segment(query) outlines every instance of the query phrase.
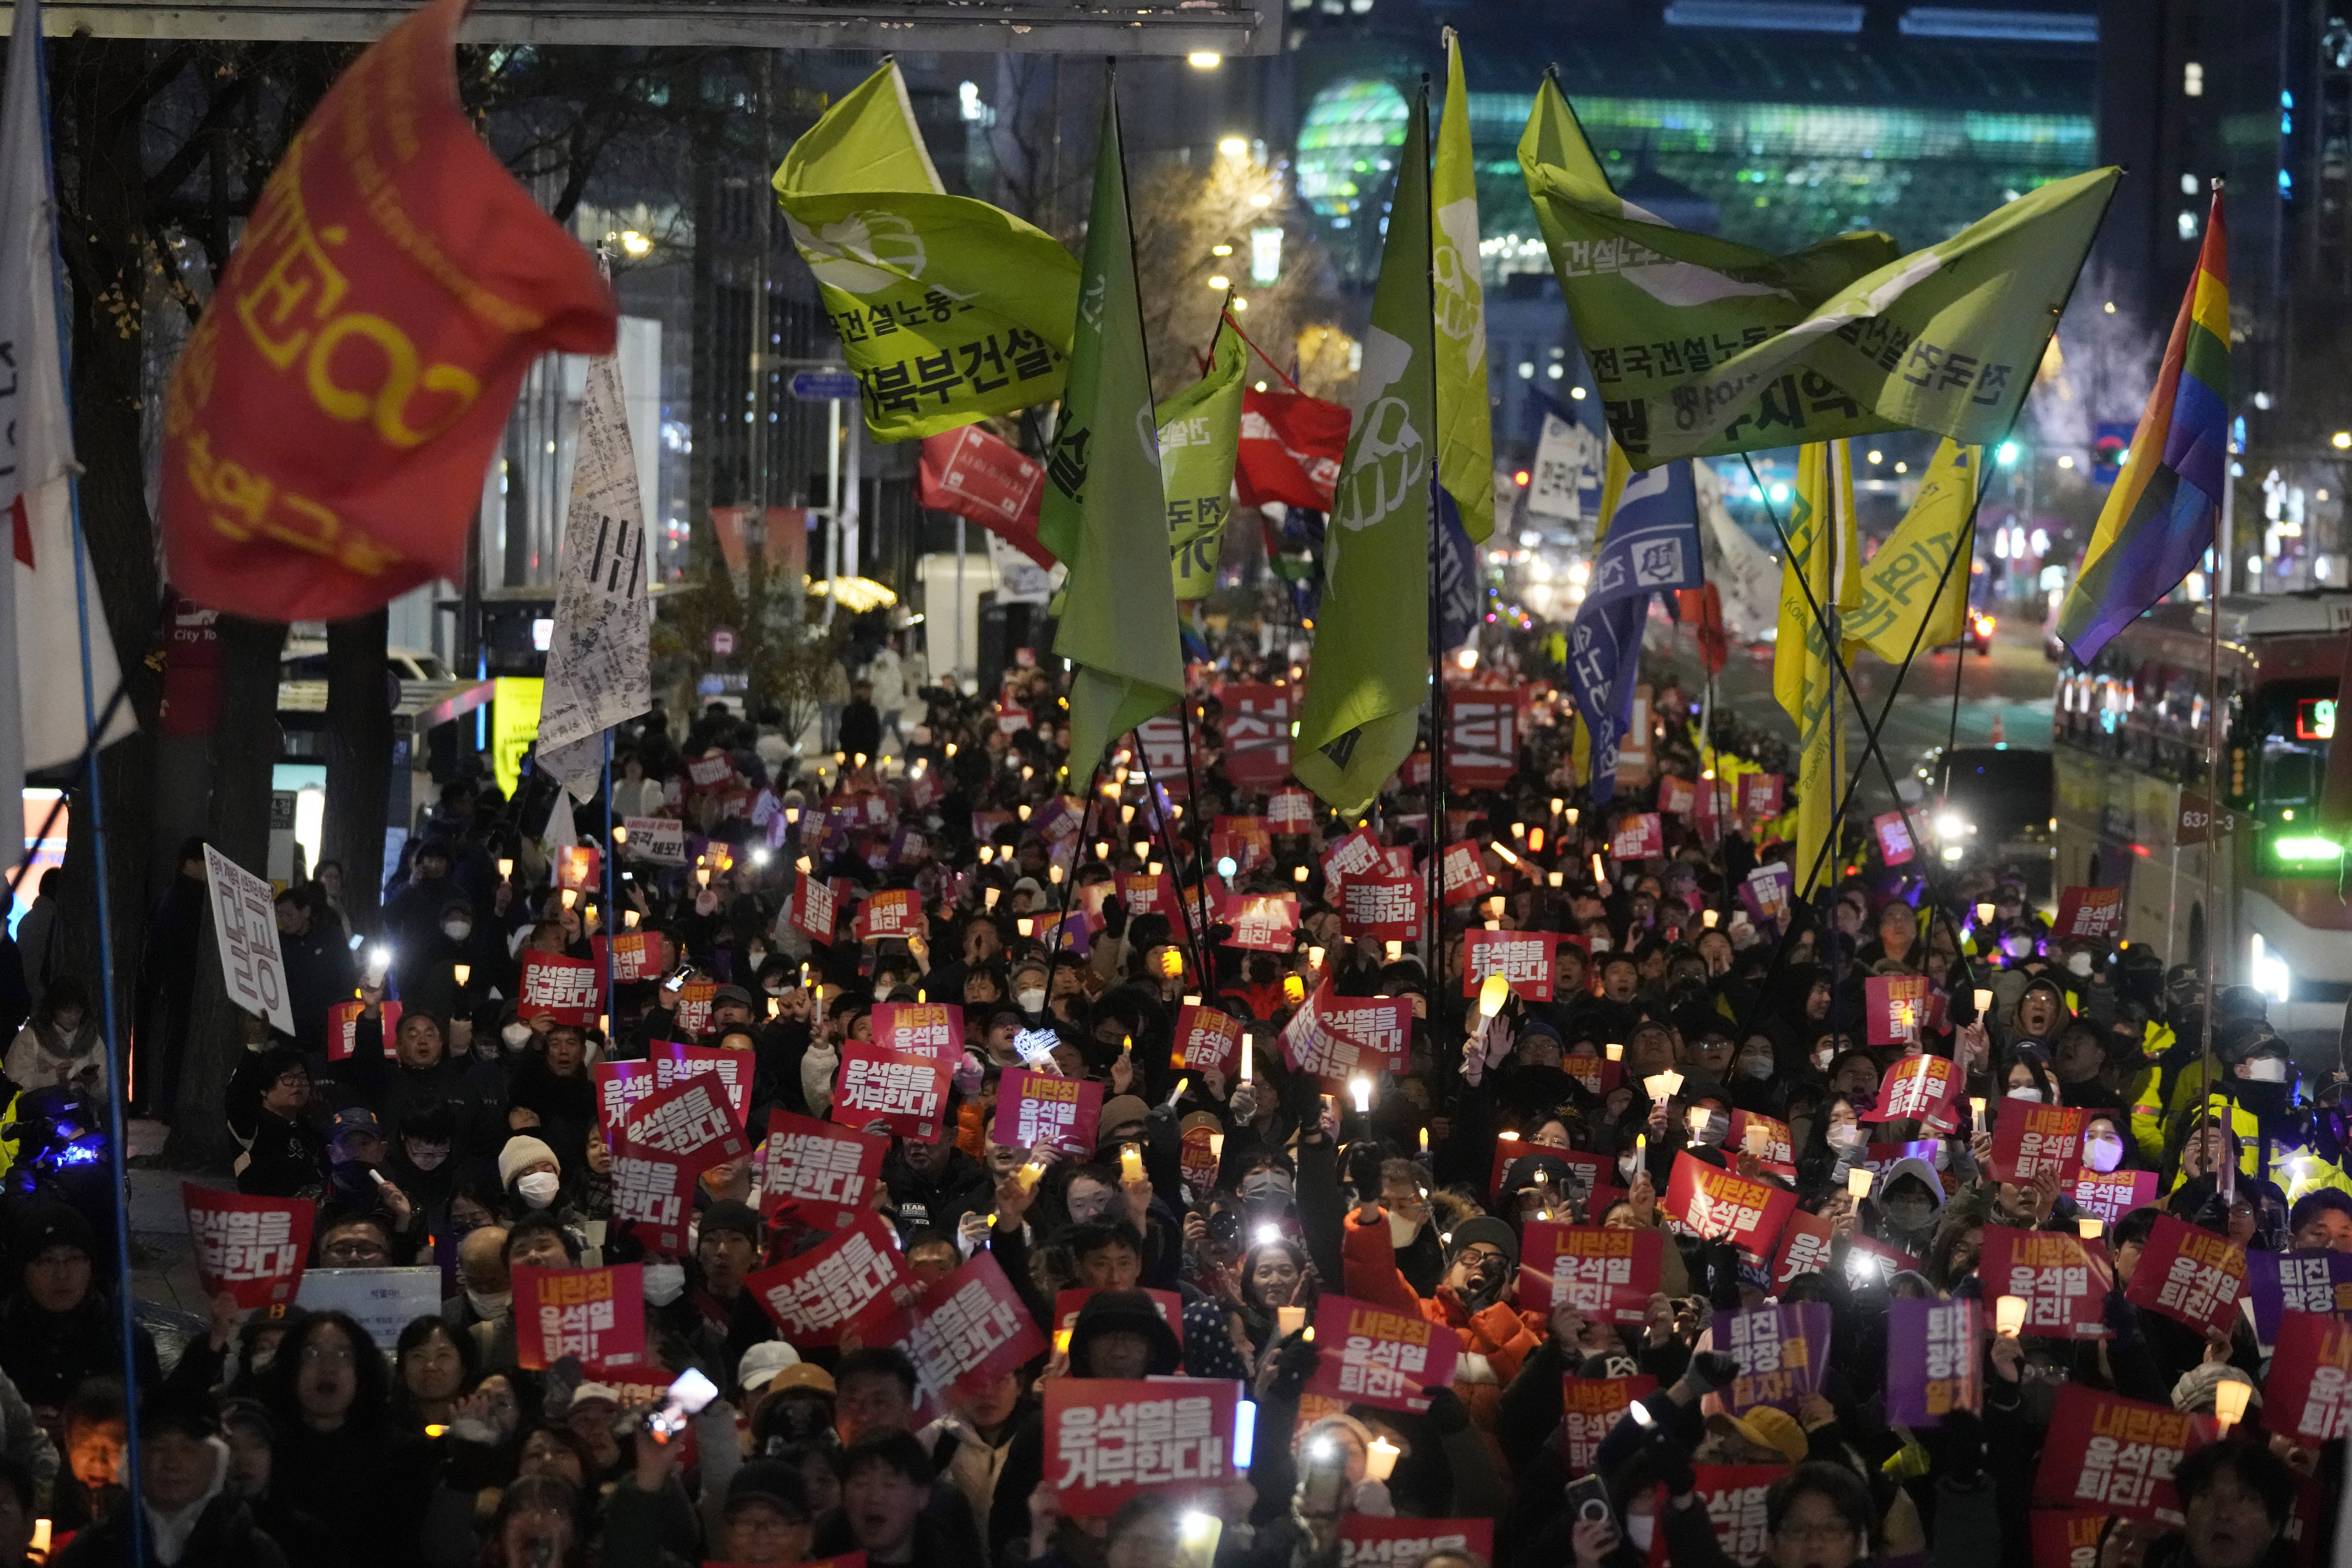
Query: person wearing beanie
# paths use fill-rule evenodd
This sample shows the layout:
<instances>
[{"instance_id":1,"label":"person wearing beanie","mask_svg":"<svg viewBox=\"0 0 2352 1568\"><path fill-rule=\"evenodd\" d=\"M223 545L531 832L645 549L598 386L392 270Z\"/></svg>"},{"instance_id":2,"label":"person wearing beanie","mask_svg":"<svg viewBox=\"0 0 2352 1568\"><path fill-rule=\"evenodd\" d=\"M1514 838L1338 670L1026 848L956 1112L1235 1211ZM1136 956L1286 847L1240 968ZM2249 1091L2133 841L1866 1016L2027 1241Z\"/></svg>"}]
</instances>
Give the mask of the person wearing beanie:
<instances>
[{"instance_id":1,"label":"person wearing beanie","mask_svg":"<svg viewBox=\"0 0 2352 1568\"><path fill-rule=\"evenodd\" d=\"M499 1184L506 1195L504 1209L509 1219L519 1218L529 1212L554 1210L562 1188L562 1163L553 1148L536 1135L519 1133L509 1138L498 1154L497 1167Z\"/></svg>"},{"instance_id":2,"label":"person wearing beanie","mask_svg":"<svg viewBox=\"0 0 2352 1568\"><path fill-rule=\"evenodd\" d=\"M62 1408L76 1387L95 1375L122 1375L121 1327L94 1275L99 1248L90 1223L75 1210L60 1203L42 1203L27 1211L16 1228L10 1255L19 1269L0 1309L0 1369L33 1407ZM153 1387L163 1376L152 1336L141 1326L134 1341L138 1385Z\"/></svg>"}]
</instances>

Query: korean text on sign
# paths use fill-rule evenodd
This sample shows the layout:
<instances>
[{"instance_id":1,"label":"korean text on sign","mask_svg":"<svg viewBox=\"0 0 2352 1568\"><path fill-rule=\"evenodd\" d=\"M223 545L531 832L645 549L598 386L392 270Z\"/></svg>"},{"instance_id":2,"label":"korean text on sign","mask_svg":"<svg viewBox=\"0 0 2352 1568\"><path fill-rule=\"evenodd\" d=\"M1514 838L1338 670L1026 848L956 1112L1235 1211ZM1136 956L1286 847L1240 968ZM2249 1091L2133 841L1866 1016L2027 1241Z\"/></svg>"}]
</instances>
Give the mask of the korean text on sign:
<instances>
[{"instance_id":1,"label":"korean text on sign","mask_svg":"<svg viewBox=\"0 0 2352 1568\"><path fill-rule=\"evenodd\" d=\"M1948 1300L1897 1299L1889 1302L1886 1354L1887 1419L1893 1424L1915 1427L1938 1425L1954 1409L1980 1412L1981 1303L1966 1298Z\"/></svg>"},{"instance_id":2,"label":"korean text on sign","mask_svg":"<svg viewBox=\"0 0 2352 1568\"><path fill-rule=\"evenodd\" d=\"M1083 1156L1093 1152L1104 1089L1100 1081L1077 1079L1021 1068L1005 1069L997 1101L994 1134L996 1142L1026 1151L1044 1146Z\"/></svg>"},{"instance_id":3,"label":"korean text on sign","mask_svg":"<svg viewBox=\"0 0 2352 1568\"><path fill-rule=\"evenodd\" d=\"M2210 1436L2211 1424L2168 1407L2137 1402L2067 1381L2059 1384L2032 1493L2034 1500L2179 1523L2180 1516L2172 1480L2181 1462Z\"/></svg>"},{"instance_id":4,"label":"korean text on sign","mask_svg":"<svg viewBox=\"0 0 2352 1568\"><path fill-rule=\"evenodd\" d=\"M982 1378L1008 1370L1045 1351L1045 1342L994 1256L984 1252L974 1256L950 1275L931 1286L917 1305L904 1342L921 1385L937 1406L945 1407L958 1381Z\"/></svg>"},{"instance_id":5,"label":"korean text on sign","mask_svg":"<svg viewBox=\"0 0 2352 1568\"><path fill-rule=\"evenodd\" d=\"M202 1281L208 1294L231 1293L241 1308L257 1309L294 1300L308 1254L317 1205L308 1200L248 1196L184 1183L183 1199Z\"/></svg>"},{"instance_id":6,"label":"korean text on sign","mask_svg":"<svg viewBox=\"0 0 2352 1568\"><path fill-rule=\"evenodd\" d=\"M951 1068L938 1058L898 1054L877 1047L851 1042L845 1047L837 1089L830 1110L832 1120L858 1127L879 1119L901 1134L928 1139L935 1135L943 1110Z\"/></svg>"},{"instance_id":7,"label":"korean text on sign","mask_svg":"<svg viewBox=\"0 0 2352 1568\"><path fill-rule=\"evenodd\" d=\"M2104 1258L2088 1251L2079 1237L2069 1234L1988 1226L1985 1230L1979 1272L1990 1293L2017 1296L2027 1302L2025 1332L2074 1338L2105 1338L2110 1333L2105 1320L2105 1304L2112 1275Z\"/></svg>"},{"instance_id":8,"label":"korean text on sign","mask_svg":"<svg viewBox=\"0 0 2352 1568\"><path fill-rule=\"evenodd\" d=\"M1371 1303L1327 1293L1318 1299L1313 1316L1321 1357L1306 1391L1343 1400L1419 1413L1429 1406L1423 1389L1450 1383L1458 1351L1457 1337L1415 1316L1408 1317Z\"/></svg>"},{"instance_id":9,"label":"korean text on sign","mask_svg":"<svg viewBox=\"0 0 2352 1568\"><path fill-rule=\"evenodd\" d=\"M871 1195L890 1144L887 1138L776 1109L771 1110L764 1173L761 1187L761 1205L771 1219L790 1218L813 1228L834 1229L852 1224Z\"/></svg>"},{"instance_id":10,"label":"korean text on sign","mask_svg":"<svg viewBox=\"0 0 2352 1568\"><path fill-rule=\"evenodd\" d=\"M1557 933L1543 932L1471 931L1465 934L1467 948L1464 968L1464 995L1475 995L1486 976L1500 973L1517 994L1531 1001L1553 1000Z\"/></svg>"},{"instance_id":11,"label":"korean text on sign","mask_svg":"<svg viewBox=\"0 0 2352 1568\"><path fill-rule=\"evenodd\" d=\"M1522 1309L1549 1313L1568 1306L1598 1321L1631 1324L1643 1321L1659 1277L1664 1237L1655 1230L1578 1226L1531 1219L1526 1223L1517 1300Z\"/></svg>"},{"instance_id":12,"label":"korean text on sign","mask_svg":"<svg viewBox=\"0 0 2352 1568\"><path fill-rule=\"evenodd\" d=\"M1213 1489L1231 1476L1231 1442L1239 1384L1195 1379L1120 1380L1056 1378L1047 1381L1045 1480L1058 1494L1064 1512L1081 1518L1112 1514L1126 1500L1139 1493Z\"/></svg>"},{"instance_id":13,"label":"korean text on sign","mask_svg":"<svg viewBox=\"0 0 2352 1568\"><path fill-rule=\"evenodd\" d=\"M274 1026L290 1037L296 1031L276 921L273 887L206 844L205 852L223 976L229 997L246 1011L268 1017Z\"/></svg>"},{"instance_id":14,"label":"korean text on sign","mask_svg":"<svg viewBox=\"0 0 2352 1568\"><path fill-rule=\"evenodd\" d=\"M2126 1300L2175 1319L2200 1331L2228 1331L2238 1315L2237 1304L2245 1289L2248 1268L2245 1251L2224 1237L2167 1215L2158 1216L2126 1291Z\"/></svg>"},{"instance_id":15,"label":"korean text on sign","mask_svg":"<svg viewBox=\"0 0 2352 1568\"><path fill-rule=\"evenodd\" d=\"M817 1247L748 1277L745 1282L789 1339L799 1344L832 1345L843 1327L867 1309L887 1302L904 1284L905 1275L895 1237L884 1220L868 1211L853 1226L829 1237Z\"/></svg>"},{"instance_id":16,"label":"korean text on sign","mask_svg":"<svg viewBox=\"0 0 2352 1568\"><path fill-rule=\"evenodd\" d=\"M1643 1374L1604 1379L1565 1378L1563 1384L1562 1467L1571 1476L1591 1468L1599 1447L1633 1401L1652 1393L1657 1384L1654 1376Z\"/></svg>"},{"instance_id":17,"label":"korean text on sign","mask_svg":"<svg viewBox=\"0 0 2352 1568\"><path fill-rule=\"evenodd\" d=\"M546 1270L522 1266L512 1270L518 1363L526 1370L545 1370L564 1355L588 1363L632 1364L642 1357L646 1347L642 1264Z\"/></svg>"},{"instance_id":18,"label":"korean text on sign","mask_svg":"<svg viewBox=\"0 0 2352 1568\"><path fill-rule=\"evenodd\" d=\"M1736 1412L1759 1405L1793 1405L1798 1399L1819 1389L1822 1367L1829 1352L1830 1308L1819 1302L1800 1305L1772 1306L1716 1315L1710 1329L1715 1347L1734 1357L1739 1371L1723 1394L1727 1408Z\"/></svg>"}]
</instances>

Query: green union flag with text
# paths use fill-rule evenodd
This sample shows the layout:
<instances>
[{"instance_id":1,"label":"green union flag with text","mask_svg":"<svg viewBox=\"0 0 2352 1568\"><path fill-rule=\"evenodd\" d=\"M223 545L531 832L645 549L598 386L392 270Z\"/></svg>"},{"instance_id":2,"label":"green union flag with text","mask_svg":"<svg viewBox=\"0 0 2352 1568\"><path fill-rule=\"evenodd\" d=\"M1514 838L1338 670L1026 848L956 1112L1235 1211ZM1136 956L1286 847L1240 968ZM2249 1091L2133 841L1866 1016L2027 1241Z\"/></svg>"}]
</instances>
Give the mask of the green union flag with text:
<instances>
[{"instance_id":1,"label":"green union flag with text","mask_svg":"<svg viewBox=\"0 0 2352 1568\"><path fill-rule=\"evenodd\" d=\"M1294 775L1343 813L1360 810L1411 752L1429 682L1428 570L1432 529L1430 473L1436 424L1425 89L1409 122L1358 380L1357 405L1326 537L1326 583L1294 755Z\"/></svg>"},{"instance_id":2,"label":"green union flag with text","mask_svg":"<svg viewBox=\"0 0 2352 1568\"><path fill-rule=\"evenodd\" d=\"M1107 91L1066 392L1048 463L1038 522L1039 542L1069 569L1060 598L1055 650L1075 665L1071 701L1071 783L1080 788L1113 739L1178 702L1183 683L1160 459L1135 272L1115 91Z\"/></svg>"},{"instance_id":3,"label":"green union flag with text","mask_svg":"<svg viewBox=\"0 0 2352 1568\"><path fill-rule=\"evenodd\" d=\"M1230 509L1248 352L1239 336L1221 322L1204 377L1160 404L1154 413L1164 486L1174 594L1179 600L1201 600L1211 591Z\"/></svg>"},{"instance_id":4,"label":"green union flag with text","mask_svg":"<svg viewBox=\"0 0 2352 1568\"><path fill-rule=\"evenodd\" d=\"M1076 264L1051 236L985 203L945 195L917 128L896 64L887 64L833 107L790 149L773 176L773 187L799 252L811 268L849 365L858 378L867 426L883 441L919 437L1054 399L1061 391L1077 279Z\"/></svg>"},{"instance_id":5,"label":"green union flag with text","mask_svg":"<svg viewBox=\"0 0 2352 1568\"><path fill-rule=\"evenodd\" d=\"M1457 38L1448 29L1446 93L1438 132L1432 180L1433 301L1435 310L1436 405L1439 479L1454 502L1469 541L1481 544L1490 537L1495 522L1495 480L1479 230L1466 82Z\"/></svg>"},{"instance_id":6,"label":"green union flag with text","mask_svg":"<svg viewBox=\"0 0 2352 1568\"><path fill-rule=\"evenodd\" d=\"M2034 378L2052 331L2120 175L2108 167L2044 184L1937 245L1900 257L1884 234L1846 234L1784 257L1679 229L1615 195L1554 80L1546 79L1520 143L1518 159L1563 294L1599 388L1611 430L1637 468L1683 458L1758 450L1907 428L1926 429L1977 445L2005 434Z\"/></svg>"}]
</instances>

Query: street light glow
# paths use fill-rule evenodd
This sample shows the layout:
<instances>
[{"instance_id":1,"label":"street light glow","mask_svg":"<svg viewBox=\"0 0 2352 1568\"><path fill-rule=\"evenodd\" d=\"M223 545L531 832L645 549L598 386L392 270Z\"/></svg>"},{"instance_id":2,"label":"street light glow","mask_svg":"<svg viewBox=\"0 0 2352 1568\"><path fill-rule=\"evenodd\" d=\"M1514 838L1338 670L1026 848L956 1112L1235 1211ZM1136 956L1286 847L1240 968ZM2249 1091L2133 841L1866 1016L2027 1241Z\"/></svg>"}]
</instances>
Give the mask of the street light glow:
<instances>
[{"instance_id":1,"label":"street light glow","mask_svg":"<svg viewBox=\"0 0 2352 1568\"><path fill-rule=\"evenodd\" d=\"M1187 58L1187 62L1193 69L1207 70L1218 68L1222 63L1222 55L1213 51L1192 51Z\"/></svg>"}]
</instances>

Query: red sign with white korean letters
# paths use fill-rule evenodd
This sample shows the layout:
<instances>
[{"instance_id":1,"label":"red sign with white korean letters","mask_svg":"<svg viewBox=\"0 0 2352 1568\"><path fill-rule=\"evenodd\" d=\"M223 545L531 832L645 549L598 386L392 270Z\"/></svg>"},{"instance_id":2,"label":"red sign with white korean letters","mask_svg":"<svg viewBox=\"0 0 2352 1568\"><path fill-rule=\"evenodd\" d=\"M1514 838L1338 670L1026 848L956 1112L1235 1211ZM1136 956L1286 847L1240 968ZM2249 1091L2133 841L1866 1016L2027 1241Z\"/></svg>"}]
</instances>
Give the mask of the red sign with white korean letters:
<instances>
[{"instance_id":1,"label":"red sign with white korean letters","mask_svg":"<svg viewBox=\"0 0 2352 1568\"><path fill-rule=\"evenodd\" d=\"M2063 889L2053 932L2057 938L2104 941L2121 935L2124 923L2123 889L2072 887Z\"/></svg>"},{"instance_id":2,"label":"red sign with white korean letters","mask_svg":"<svg viewBox=\"0 0 2352 1568\"><path fill-rule=\"evenodd\" d=\"M1143 1379L1053 1378L1045 1381L1044 1477L1066 1514L1078 1518L1108 1517L1131 1498L1146 1494L1177 1498L1208 1495L1237 1477L1233 1462L1235 1414L1241 1390L1235 1381L1185 1378Z\"/></svg>"},{"instance_id":3,"label":"red sign with white korean letters","mask_svg":"<svg viewBox=\"0 0 2352 1568\"><path fill-rule=\"evenodd\" d=\"M2287 1311L2282 1316L2274 1356L2263 1386L2270 1392L2261 1417L2267 1427L2322 1443L2352 1434L2352 1326L2329 1314Z\"/></svg>"},{"instance_id":4,"label":"red sign with white korean letters","mask_svg":"<svg viewBox=\"0 0 2352 1568\"><path fill-rule=\"evenodd\" d=\"M905 1349L916 1368L919 1388L931 1407L944 1413L959 1383L970 1386L1013 1370L1046 1351L1047 1343L993 1254L982 1251L927 1289L911 1309L911 1321L904 1337Z\"/></svg>"},{"instance_id":5,"label":"red sign with white korean letters","mask_svg":"<svg viewBox=\"0 0 2352 1568\"><path fill-rule=\"evenodd\" d=\"M329 1009L328 1032L328 1056L331 1062L351 1058L355 1052L357 1029L365 1004L357 999L331 1005ZM393 1058L402 1005L397 1000L384 999L380 1004L381 1055Z\"/></svg>"},{"instance_id":6,"label":"red sign with white korean letters","mask_svg":"<svg viewBox=\"0 0 2352 1568\"><path fill-rule=\"evenodd\" d=\"M891 1143L890 1139L777 1109L771 1110L761 1191L763 1216L772 1222L785 1218L814 1229L834 1230L852 1224L872 1197Z\"/></svg>"},{"instance_id":7,"label":"red sign with white korean letters","mask_svg":"<svg viewBox=\"0 0 2352 1568\"><path fill-rule=\"evenodd\" d=\"M618 1131L616 1152L674 1161L690 1175L729 1160L749 1157L750 1142L725 1100L722 1085L712 1076L690 1078L642 1098L625 1109Z\"/></svg>"},{"instance_id":8,"label":"red sign with white korean letters","mask_svg":"<svg viewBox=\"0 0 2352 1568\"><path fill-rule=\"evenodd\" d=\"M1304 1391L1350 1403L1421 1413L1430 1405L1423 1389L1451 1384L1459 1349L1458 1337L1452 1329L1392 1311L1374 1303L1326 1292L1318 1296L1312 1313L1318 1353L1318 1367Z\"/></svg>"},{"instance_id":9,"label":"red sign with white korean letters","mask_svg":"<svg viewBox=\"0 0 2352 1568\"><path fill-rule=\"evenodd\" d=\"M1527 1000L1548 1002L1553 999L1558 933L1537 931L1492 931L1477 930L1467 931L1463 995L1476 995L1488 974L1502 974L1515 993Z\"/></svg>"},{"instance_id":10,"label":"red sign with white korean letters","mask_svg":"<svg viewBox=\"0 0 2352 1568\"><path fill-rule=\"evenodd\" d=\"M1517 1301L1520 1309L1547 1315L1568 1305L1591 1320L1609 1323L1639 1324L1646 1319L1650 1296L1657 1289L1664 1237L1654 1228L1614 1229L1531 1220L1525 1223Z\"/></svg>"},{"instance_id":11,"label":"red sign with white korean letters","mask_svg":"<svg viewBox=\"0 0 2352 1568\"><path fill-rule=\"evenodd\" d=\"M952 1061L961 1057L966 1040L962 1007L954 1005L882 1003L873 1007L870 1029L871 1043L888 1051L913 1056L934 1056Z\"/></svg>"},{"instance_id":12,"label":"red sign with white korean letters","mask_svg":"<svg viewBox=\"0 0 2352 1568\"><path fill-rule=\"evenodd\" d=\"M2072 1234L1988 1226L1984 1231L1979 1272L1989 1296L2014 1295L2027 1302L2025 1334L2063 1338L2108 1338L2104 1309L2112 1283L2112 1269L2104 1254Z\"/></svg>"},{"instance_id":13,"label":"red sign with white korean letters","mask_svg":"<svg viewBox=\"0 0 2352 1568\"><path fill-rule=\"evenodd\" d=\"M1444 853L1442 866L1442 888L1444 901L1450 906L1485 896L1493 885L1485 871L1479 846L1473 840L1462 840L1447 847Z\"/></svg>"},{"instance_id":14,"label":"red sign with white korean letters","mask_svg":"<svg viewBox=\"0 0 2352 1568\"><path fill-rule=\"evenodd\" d=\"M843 1327L869 1309L891 1310L894 1303L913 1299L894 1232L881 1217L867 1210L852 1224L809 1250L747 1277L744 1282L793 1343L804 1347L835 1343Z\"/></svg>"},{"instance_id":15,"label":"red sign with white korean letters","mask_svg":"<svg viewBox=\"0 0 2352 1568\"><path fill-rule=\"evenodd\" d=\"M1517 769L1519 695L1516 689L1486 693L1452 695L1448 701L1448 747L1445 760L1450 788L1469 790L1497 789L1507 784Z\"/></svg>"},{"instance_id":16,"label":"red sign with white korean letters","mask_svg":"<svg viewBox=\"0 0 2352 1568\"><path fill-rule=\"evenodd\" d=\"M567 1354L585 1363L631 1364L642 1360L646 1350L642 1264L554 1269L519 1266L512 1270L513 1313L518 1364L525 1370L544 1370Z\"/></svg>"},{"instance_id":17,"label":"red sign with white korean letters","mask_svg":"<svg viewBox=\"0 0 2352 1568\"><path fill-rule=\"evenodd\" d=\"M1655 1390L1655 1378L1645 1373L1626 1377L1602 1379L1564 1378L1563 1385L1562 1467L1570 1477L1591 1469L1600 1446L1634 1402Z\"/></svg>"},{"instance_id":18,"label":"red sign with white korean letters","mask_svg":"<svg viewBox=\"0 0 2352 1568\"><path fill-rule=\"evenodd\" d=\"M2200 1331L2230 1331L2239 1316L2238 1300L2246 1291L2247 1259L2243 1249L2221 1237L2167 1215L2158 1216L2126 1290L2126 1300L2172 1318Z\"/></svg>"},{"instance_id":19,"label":"red sign with white korean letters","mask_svg":"<svg viewBox=\"0 0 2352 1568\"><path fill-rule=\"evenodd\" d=\"M1084 1155L1093 1152L1105 1088L1099 1080L1070 1079L1024 1068L1008 1068L1004 1071L996 1103L993 1133L995 1142L1024 1150L1048 1146L1066 1153Z\"/></svg>"},{"instance_id":20,"label":"red sign with white korean letters","mask_svg":"<svg viewBox=\"0 0 2352 1568\"><path fill-rule=\"evenodd\" d=\"M1223 707L1223 761L1226 775L1237 785L1253 790L1281 784L1289 774L1292 758L1291 721L1293 715L1291 688L1260 684L1227 686L1220 696Z\"/></svg>"},{"instance_id":21,"label":"red sign with white korean letters","mask_svg":"<svg viewBox=\"0 0 2352 1568\"><path fill-rule=\"evenodd\" d=\"M1243 1028L1240 1021L1216 1009L1202 1004L1186 1004L1180 1008L1175 1029L1176 1053L1181 1066L1193 1070L1213 1069L1230 1073L1237 1064Z\"/></svg>"},{"instance_id":22,"label":"red sign with white korean letters","mask_svg":"<svg viewBox=\"0 0 2352 1568\"><path fill-rule=\"evenodd\" d=\"M1684 1152L1676 1155L1662 1208L1688 1233L1708 1239L1730 1239L1741 1251L1759 1258L1768 1256L1795 1203L1795 1194L1786 1189L1701 1163Z\"/></svg>"},{"instance_id":23,"label":"red sign with white korean letters","mask_svg":"<svg viewBox=\"0 0 2352 1568\"><path fill-rule=\"evenodd\" d=\"M1998 1181L2024 1184L2047 1172L2067 1176L2081 1165L2082 1139L2088 1114L2084 1110L2003 1099L2000 1103L1989 1167Z\"/></svg>"},{"instance_id":24,"label":"red sign with white korean letters","mask_svg":"<svg viewBox=\"0 0 2352 1568\"><path fill-rule=\"evenodd\" d=\"M183 1200L202 1286L208 1296L226 1292L235 1296L240 1309L254 1310L292 1301L297 1292L309 1252L317 1205L309 1200L251 1196L184 1182Z\"/></svg>"},{"instance_id":25,"label":"red sign with white korean letters","mask_svg":"<svg viewBox=\"0 0 2352 1568\"><path fill-rule=\"evenodd\" d=\"M1341 905L1344 928L1349 936L1365 942L1412 941L1419 935L1423 922L1423 889L1419 878L1368 875L1349 879L1342 889Z\"/></svg>"},{"instance_id":26,"label":"red sign with white korean letters","mask_svg":"<svg viewBox=\"0 0 2352 1568\"><path fill-rule=\"evenodd\" d=\"M1294 935L1298 924L1298 902L1286 895L1235 895L1225 896L1219 916L1234 929L1224 945L1270 952L1289 952L1295 944Z\"/></svg>"},{"instance_id":27,"label":"red sign with white korean letters","mask_svg":"<svg viewBox=\"0 0 2352 1568\"><path fill-rule=\"evenodd\" d=\"M879 1120L899 1135L929 1140L937 1133L946 1105L953 1067L937 1056L902 1054L871 1044L850 1041L844 1045L837 1085L829 1113L832 1121L857 1127Z\"/></svg>"},{"instance_id":28,"label":"red sign with white korean letters","mask_svg":"<svg viewBox=\"0 0 2352 1568\"><path fill-rule=\"evenodd\" d=\"M2063 1380L2058 1385L2032 1493L2033 1501L2072 1508L2095 1507L2114 1514L2179 1523L2182 1519L2172 1479L2189 1454L2212 1437L2212 1423L2168 1407L2132 1400Z\"/></svg>"},{"instance_id":29,"label":"red sign with white korean letters","mask_svg":"<svg viewBox=\"0 0 2352 1568\"><path fill-rule=\"evenodd\" d=\"M1484 1518L1384 1517L1349 1512L1341 1515L1339 1530L1339 1555L1338 1568L1413 1568L1439 1552L1466 1557L1475 1562L1492 1562L1494 1521Z\"/></svg>"},{"instance_id":30,"label":"red sign with white korean letters","mask_svg":"<svg viewBox=\"0 0 2352 1568\"><path fill-rule=\"evenodd\" d=\"M592 963L533 951L525 956L517 1014L526 1020L545 1015L561 1023L585 1027L594 1024L600 991L598 967Z\"/></svg>"}]
</instances>

